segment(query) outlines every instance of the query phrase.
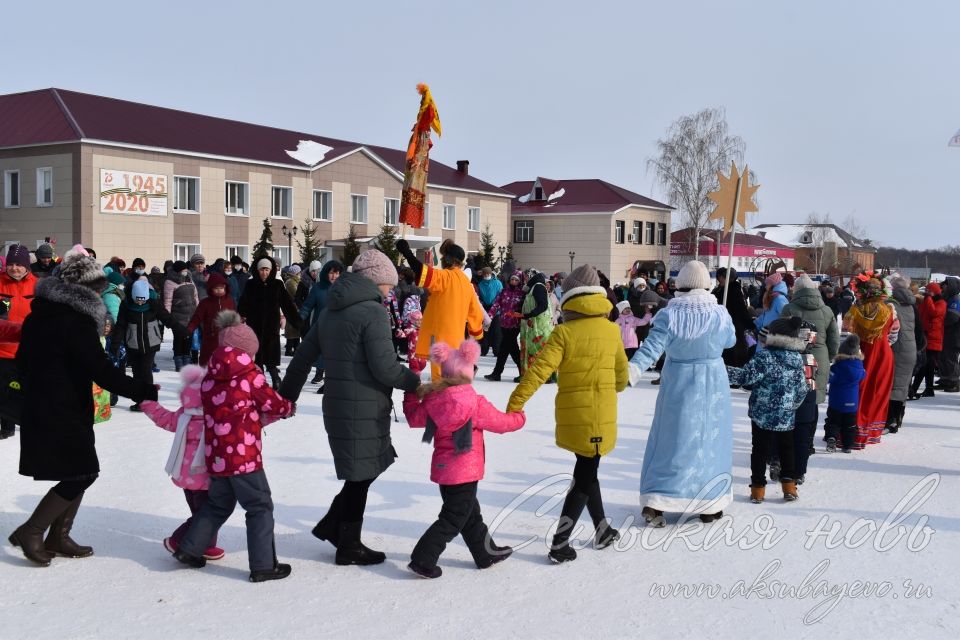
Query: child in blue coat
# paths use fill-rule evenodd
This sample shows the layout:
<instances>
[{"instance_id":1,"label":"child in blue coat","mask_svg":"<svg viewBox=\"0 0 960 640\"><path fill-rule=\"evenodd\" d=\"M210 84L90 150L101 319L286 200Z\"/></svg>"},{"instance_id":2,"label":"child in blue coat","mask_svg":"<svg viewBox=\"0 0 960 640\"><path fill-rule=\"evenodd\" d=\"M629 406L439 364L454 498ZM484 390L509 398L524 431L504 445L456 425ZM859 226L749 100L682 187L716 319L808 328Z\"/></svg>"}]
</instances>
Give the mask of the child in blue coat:
<instances>
[{"instance_id":1,"label":"child in blue coat","mask_svg":"<svg viewBox=\"0 0 960 640\"><path fill-rule=\"evenodd\" d=\"M801 354L806 349L806 341L799 336L803 321L798 317L776 319L762 330L760 335L763 346L743 368L727 367L730 383L751 388L748 413L752 423L751 482L751 502L758 503L764 500L768 454L778 454L781 462L780 480L785 501L797 500L793 434L794 414L806 397L809 388L804 372L804 363Z\"/></svg>"},{"instance_id":2,"label":"child in blue coat","mask_svg":"<svg viewBox=\"0 0 960 640\"><path fill-rule=\"evenodd\" d=\"M838 441L844 453L850 453L857 431L856 419L859 403L859 390L861 382L865 376L865 371L859 336L850 333L841 345L830 370L827 415L825 423L827 438L827 452L831 453L836 452Z\"/></svg>"}]
</instances>

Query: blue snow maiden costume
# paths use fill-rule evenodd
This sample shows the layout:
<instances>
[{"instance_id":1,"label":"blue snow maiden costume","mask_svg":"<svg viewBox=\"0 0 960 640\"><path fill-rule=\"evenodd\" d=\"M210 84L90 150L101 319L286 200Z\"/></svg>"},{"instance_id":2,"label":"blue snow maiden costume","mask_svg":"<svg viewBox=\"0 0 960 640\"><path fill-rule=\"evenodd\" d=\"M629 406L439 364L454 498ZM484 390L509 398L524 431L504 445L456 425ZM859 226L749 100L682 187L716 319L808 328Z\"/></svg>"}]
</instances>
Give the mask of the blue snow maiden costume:
<instances>
[{"instance_id":1,"label":"blue snow maiden costume","mask_svg":"<svg viewBox=\"0 0 960 640\"><path fill-rule=\"evenodd\" d=\"M656 362L662 353L666 353L654 418L646 446L641 473L641 503L653 510L694 514L716 514L732 501L731 481L732 467L732 419L729 381L721 353L736 344L735 330L729 313L708 290L710 286L709 275L703 263L692 261L683 267L677 279L678 295L655 315L650 333L630 362L642 372ZM633 380L639 371L632 369Z\"/></svg>"}]
</instances>

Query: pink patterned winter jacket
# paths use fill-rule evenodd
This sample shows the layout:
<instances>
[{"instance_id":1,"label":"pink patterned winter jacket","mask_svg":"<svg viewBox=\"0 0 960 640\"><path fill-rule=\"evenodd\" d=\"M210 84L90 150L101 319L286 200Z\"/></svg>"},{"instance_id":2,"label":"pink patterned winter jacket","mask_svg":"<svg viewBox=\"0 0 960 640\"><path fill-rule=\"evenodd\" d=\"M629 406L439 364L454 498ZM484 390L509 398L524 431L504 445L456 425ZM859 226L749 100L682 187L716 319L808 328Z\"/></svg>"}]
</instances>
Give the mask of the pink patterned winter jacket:
<instances>
[{"instance_id":1,"label":"pink patterned winter jacket","mask_svg":"<svg viewBox=\"0 0 960 640\"><path fill-rule=\"evenodd\" d=\"M483 435L483 430L501 433L519 430L525 423L525 416L522 412L506 413L500 411L468 384L462 384L427 394L421 402L413 392L405 393L404 412L411 428L425 428L428 416L436 425L430 479L440 485L456 485L482 480L484 473L485 453ZM472 449L459 454L455 451L453 433L472 419Z\"/></svg>"},{"instance_id":2,"label":"pink patterned winter jacket","mask_svg":"<svg viewBox=\"0 0 960 640\"><path fill-rule=\"evenodd\" d=\"M187 426L187 441L180 471L179 478L171 478L175 485L184 489L199 491L209 489L209 478L206 470L191 473L190 467L198 446L204 427L202 415L192 416ZM175 411L170 411L154 401L142 401L140 406L146 416L159 427L170 432L176 432L179 418L184 412L184 407L180 407Z\"/></svg>"},{"instance_id":3,"label":"pink patterned winter jacket","mask_svg":"<svg viewBox=\"0 0 960 640\"><path fill-rule=\"evenodd\" d=\"M253 473L263 468L261 430L263 426L277 419L287 417L293 413L293 405L271 388L262 372L249 354L228 346L221 346L214 351L209 362L207 374L201 385L204 414L207 469L211 476L227 476Z\"/></svg>"}]
</instances>

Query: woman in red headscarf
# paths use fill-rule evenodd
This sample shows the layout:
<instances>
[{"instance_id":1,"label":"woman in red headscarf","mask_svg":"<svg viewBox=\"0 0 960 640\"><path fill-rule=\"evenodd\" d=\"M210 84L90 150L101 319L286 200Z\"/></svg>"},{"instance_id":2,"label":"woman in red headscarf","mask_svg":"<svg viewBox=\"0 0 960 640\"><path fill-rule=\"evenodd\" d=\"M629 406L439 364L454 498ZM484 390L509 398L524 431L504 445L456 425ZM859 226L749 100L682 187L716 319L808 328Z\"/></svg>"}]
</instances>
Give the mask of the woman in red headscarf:
<instances>
[{"instance_id":1,"label":"woman in red headscarf","mask_svg":"<svg viewBox=\"0 0 960 640\"><path fill-rule=\"evenodd\" d=\"M886 422L890 396L893 384L894 362L891 341L896 339L896 333L899 329L895 308L888 303L884 282L871 272L859 276L853 281L857 298L857 302L844 317L844 326L846 330L857 334L860 339L866 373L860 387L860 402L857 414L858 432L853 449L863 449L868 444L879 443Z\"/></svg>"}]
</instances>

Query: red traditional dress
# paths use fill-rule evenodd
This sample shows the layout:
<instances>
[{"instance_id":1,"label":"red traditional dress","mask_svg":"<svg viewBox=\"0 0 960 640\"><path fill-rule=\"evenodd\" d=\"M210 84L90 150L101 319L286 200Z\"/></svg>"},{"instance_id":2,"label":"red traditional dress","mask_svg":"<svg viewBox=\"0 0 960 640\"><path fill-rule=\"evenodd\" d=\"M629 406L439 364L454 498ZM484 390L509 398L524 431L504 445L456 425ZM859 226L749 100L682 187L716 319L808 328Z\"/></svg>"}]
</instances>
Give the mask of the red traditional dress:
<instances>
[{"instance_id":1,"label":"red traditional dress","mask_svg":"<svg viewBox=\"0 0 960 640\"><path fill-rule=\"evenodd\" d=\"M866 374L860 386L860 402L857 414L858 432L853 449L863 449L866 445L879 443L886 422L894 372L894 358L889 339L891 329L896 321L895 311L881 299L875 298L861 302L852 308L847 320L849 329L860 337Z\"/></svg>"}]
</instances>

